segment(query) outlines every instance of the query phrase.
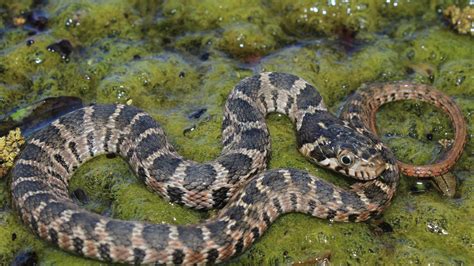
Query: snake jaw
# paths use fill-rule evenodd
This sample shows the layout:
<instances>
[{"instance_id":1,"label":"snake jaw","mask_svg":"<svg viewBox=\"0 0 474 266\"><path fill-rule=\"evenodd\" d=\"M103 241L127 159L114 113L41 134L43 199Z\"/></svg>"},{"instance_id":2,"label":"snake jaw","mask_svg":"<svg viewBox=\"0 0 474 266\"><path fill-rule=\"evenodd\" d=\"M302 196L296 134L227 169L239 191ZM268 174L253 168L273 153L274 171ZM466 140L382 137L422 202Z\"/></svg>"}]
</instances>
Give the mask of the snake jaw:
<instances>
[{"instance_id":1,"label":"snake jaw","mask_svg":"<svg viewBox=\"0 0 474 266\"><path fill-rule=\"evenodd\" d=\"M371 158L373 159L369 162L360 163L362 164L358 166L358 171L356 171L355 178L361 180L372 180L376 178L382 174L385 171L386 167L386 162L381 158L375 157L377 158Z\"/></svg>"}]
</instances>

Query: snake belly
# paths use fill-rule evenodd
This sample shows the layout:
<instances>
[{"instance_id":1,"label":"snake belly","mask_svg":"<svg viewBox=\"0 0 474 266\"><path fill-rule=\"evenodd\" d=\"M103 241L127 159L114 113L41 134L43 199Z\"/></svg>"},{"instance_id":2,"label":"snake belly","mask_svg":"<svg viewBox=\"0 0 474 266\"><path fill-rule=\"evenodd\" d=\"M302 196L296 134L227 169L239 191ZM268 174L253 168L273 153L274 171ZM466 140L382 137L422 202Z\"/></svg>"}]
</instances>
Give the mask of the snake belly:
<instances>
[{"instance_id":1,"label":"snake belly","mask_svg":"<svg viewBox=\"0 0 474 266\"><path fill-rule=\"evenodd\" d=\"M334 221L363 221L380 214L390 203L400 178L394 155L369 130L367 126L358 124L358 116L342 121L327 111L317 90L300 78L289 74L268 72L244 79L232 90L225 105L222 132L223 151L215 160L199 164L181 157L169 143L160 125L146 113L134 107L122 105L98 105L86 107L67 114L40 131L29 140L11 172L12 181L11 186L13 202L23 221L37 235L62 249L87 257L110 262L173 264L210 264L222 262L241 253L263 234L273 221L284 213L299 212ZM82 209L71 200L68 194L69 179L77 168L92 157L107 153L118 154L127 160L139 179L150 188L168 200L196 209L222 208L215 217L198 224L188 225L154 224L143 222L112 219ZM273 111L287 115L295 125L298 149L314 162L358 179L350 188L342 188L303 171L292 169L265 170L270 153L270 139L264 116ZM373 161L366 164L373 156L380 156L383 169L375 171ZM336 157L346 164L350 158L362 158L348 167L341 167ZM352 157L339 157L350 150Z\"/></svg>"}]
</instances>

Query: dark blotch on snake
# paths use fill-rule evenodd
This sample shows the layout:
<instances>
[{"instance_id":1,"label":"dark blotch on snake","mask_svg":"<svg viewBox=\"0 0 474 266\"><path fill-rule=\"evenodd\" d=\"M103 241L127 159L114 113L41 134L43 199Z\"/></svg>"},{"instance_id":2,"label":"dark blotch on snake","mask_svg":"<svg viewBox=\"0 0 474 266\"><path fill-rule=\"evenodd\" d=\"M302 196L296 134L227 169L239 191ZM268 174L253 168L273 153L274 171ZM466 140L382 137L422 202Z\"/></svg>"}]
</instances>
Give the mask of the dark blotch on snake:
<instances>
[{"instance_id":1,"label":"dark blotch on snake","mask_svg":"<svg viewBox=\"0 0 474 266\"><path fill-rule=\"evenodd\" d=\"M207 263L210 264L214 264L219 255L219 251L217 249L213 248L214 249L210 249L207 253Z\"/></svg>"},{"instance_id":2,"label":"dark blotch on snake","mask_svg":"<svg viewBox=\"0 0 474 266\"><path fill-rule=\"evenodd\" d=\"M222 187L212 192L212 197L214 202L213 207L217 209L224 207L228 198L227 194L229 190L230 189L226 187Z\"/></svg>"},{"instance_id":3,"label":"dark blotch on snake","mask_svg":"<svg viewBox=\"0 0 474 266\"><path fill-rule=\"evenodd\" d=\"M193 190L195 189L199 191L207 189L211 183L212 184L215 181L217 174L213 166L208 164L194 164L187 167L185 171L184 186L186 189Z\"/></svg>"},{"instance_id":4,"label":"dark blotch on snake","mask_svg":"<svg viewBox=\"0 0 474 266\"><path fill-rule=\"evenodd\" d=\"M145 240L149 246L157 250L157 251L161 251L165 250L168 246L168 244L167 237L163 237L163 236L167 236L170 234L170 230L169 226L160 224L149 224L145 225L142 231L142 236Z\"/></svg>"},{"instance_id":5,"label":"dark blotch on snake","mask_svg":"<svg viewBox=\"0 0 474 266\"><path fill-rule=\"evenodd\" d=\"M145 251L139 248L135 248L133 249L134 263L136 265L138 265L142 263L146 255Z\"/></svg>"},{"instance_id":6,"label":"dark blotch on snake","mask_svg":"<svg viewBox=\"0 0 474 266\"><path fill-rule=\"evenodd\" d=\"M382 197L382 198L386 195L384 191L382 190L377 186L373 185L364 189L364 193L368 199L369 199L372 201L377 201L377 198Z\"/></svg>"},{"instance_id":7,"label":"dark blotch on snake","mask_svg":"<svg viewBox=\"0 0 474 266\"><path fill-rule=\"evenodd\" d=\"M107 153L111 152L110 151L109 146L109 142L111 138L112 132L110 131L112 130L108 128L107 130L106 128L106 131L104 139L104 151Z\"/></svg>"},{"instance_id":8,"label":"dark blotch on snake","mask_svg":"<svg viewBox=\"0 0 474 266\"><path fill-rule=\"evenodd\" d=\"M169 197L171 202L181 203L182 201L182 195L185 193L181 189L176 187L168 186L167 191Z\"/></svg>"},{"instance_id":9,"label":"dark blotch on snake","mask_svg":"<svg viewBox=\"0 0 474 266\"><path fill-rule=\"evenodd\" d=\"M260 78L259 76L254 76L249 78L245 79L237 85L235 86L235 90L241 92L249 97L254 98L256 97L258 92L261 85Z\"/></svg>"},{"instance_id":10,"label":"dark blotch on snake","mask_svg":"<svg viewBox=\"0 0 474 266\"><path fill-rule=\"evenodd\" d=\"M34 232L34 233L38 234L38 224L36 219L32 216L31 217L29 223L31 227Z\"/></svg>"},{"instance_id":11,"label":"dark blotch on snake","mask_svg":"<svg viewBox=\"0 0 474 266\"><path fill-rule=\"evenodd\" d=\"M181 159L166 154L156 158L153 162L152 172L151 175L153 176L159 181L163 180L166 177L171 176L182 161Z\"/></svg>"},{"instance_id":12,"label":"dark blotch on snake","mask_svg":"<svg viewBox=\"0 0 474 266\"><path fill-rule=\"evenodd\" d=\"M240 254L238 253L242 252L243 248L243 238L240 238L236 244L235 245L235 253L233 254Z\"/></svg>"},{"instance_id":13,"label":"dark blotch on snake","mask_svg":"<svg viewBox=\"0 0 474 266\"><path fill-rule=\"evenodd\" d=\"M120 221L116 221L112 220L107 223L105 227L105 231L110 235L113 235L114 240L114 244L118 246L129 246L132 244L131 240L132 238L132 234L134 226L133 224Z\"/></svg>"},{"instance_id":14,"label":"dark blotch on snake","mask_svg":"<svg viewBox=\"0 0 474 266\"><path fill-rule=\"evenodd\" d=\"M302 194L306 194L311 188L310 186L311 180L310 176L306 173L300 171L296 171L290 170L291 177L291 181L298 189Z\"/></svg>"},{"instance_id":15,"label":"dark blotch on snake","mask_svg":"<svg viewBox=\"0 0 474 266\"><path fill-rule=\"evenodd\" d=\"M69 173L69 170L68 165L64 159L60 154L54 154L53 157L55 160L57 162L63 167L65 171Z\"/></svg>"},{"instance_id":16,"label":"dark blotch on snake","mask_svg":"<svg viewBox=\"0 0 474 266\"><path fill-rule=\"evenodd\" d=\"M218 221L211 223L206 226L210 233L210 237L215 241L217 245L221 246L225 245L227 240L226 241L227 237L225 234L226 229L228 224L226 221Z\"/></svg>"},{"instance_id":17,"label":"dark blotch on snake","mask_svg":"<svg viewBox=\"0 0 474 266\"><path fill-rule=\"evenodd\" d=\"M233 207L227 210L226 211L225 215L229 217L229 218L238 222L242 222L241 221L245 213L245 209L241 206L233 206Z\"/></svg>"},{"instance_id":18,"label":"dark blotch on snake","mask_svg":"<svg viewBox=\"0 0 474 266\"><path fill-rule=\"evenodd\" d=\"M262 152L264 151L268 144L268 134L263 129L253 128L252 129L246 130L241 133L240 137L240 141L236 146L236 148L254 149L259 151Z\"/></svg>"},{"instance_id":19,"label":"dark blotch on snake","mask_svg":"<svg viewBox=\"0 0 474 266\"><path fill-rule=\"evenodd\" d=\"M352 214L348 216L348 220L351 222L353 222L357 221L358 215L356 214Z\"/></svg>"},{"instance_id":20,"label":"dark blotch on snake","mask_svg":"<svg viewBox=\"0 0 474 266\"><path fill-rule=\"evenodd\" d=\"M141 112L140 110L135 107L131 106L125 106L115 120L115 128L122 130L128 126L136 115Z\"/></svg>"},{"instance_id":21,"label":"dark blotch on snake","mask_svg":"<svg viewBox=\"0 0 474 266\"><path fill-rule=\"evenodd\" d=\"M183 263L185 257L185 253L180 249L177 249L173 252L172 257L172 262L176 265L178 265Z\"/></svg>"},{"instance_id":22,"label":"dark blotch on snake","mask_svg":"<svg viewBox=\"0 0 474 266\"><path fill-rule=\"evenodd\" d=\"M264 174L264 176L262 180L262 185L263 185L274 191L282 191L287 185L285 182L285 178L282 173L281 173L277 171L268 171L268 172Z\"/></svg>"},{"instance_id":23,"label":"dark blotch on snake","mask_svg":"<svg viewBox=\"0 0 474 266\"><path fill-rule=\"evenodd\" d=\"M59 129L51 125L48 126L37 133L35 134L34 139L36 139L40 141L41 142L47 142L54 145L55 144L61 144L65 142L61 137ZM27 153L22 153L25 154Z\"/></svg>"},{"instance_id":24,"label":"dark blotch on snake","mask_svg":"<svg viewBox=\"0 0 474 266\"><path fill-rule=\"evenodd\" d=\"M136 154L139 159L144 160L154 153L165 147L166 141L163 135L152 133L140 141L135 149Z\"/></svg>"},{"instance_id":25,"label":"dark blotch on snake","mask_svg":"<svg viewBox=\"0 0 474 266\"><path fill-rule=\"evenodd\" d=\"M229 99L227 103L227 104L228 109L234 110L235 116L240 122L254 122L258 121L263 120L263 116L258 109L253 106L247 102L241 99Z\"/></svg>"},{"instance_id":26,"label":"dark blotch on snake","mask_svg":"<svg viewBox=\"0 0 474 266\"><path fill-rule=\"evenodd\" d=\"M86 137L88 149L90 156L94 156L95 152L94 154L94 148L93 150L94 144L94 137L93 132L89 132Z\"/></svg>"},{"instance_id":27,"label":"dark blotch on snake","mask_svg":"<svg viewBox=\"0 0 474 266\"><path fill-rule=\"evenodd\" d=\"M69 141L68 147L70 151L78 162L81 163L82 163L81 158L80 160L80 156L77 149L77 143L72 141L70 143Z\"/></svg>"},{"instance_id":28,"label":"dark blotch on snake","mask_svg":"<svg viewBox=\"0 0 474 266\"><path fill-rule=\"evenodd\" d=\"M274 198L272 201L272 202L274 206L277 210L278 214L282 214L283 212L281 204L279 200L277 199L279 198Z\"/></svg>"},{"instance_id":29,"label":"dark blotch on snake","mask_svg":"<svg viewBox=\"0 0 474 266\"><path fill-rule=\"evenodd\" d=\"M53 244L57 246L58 244L58 235L57 231L52 228L49 228L48 231L48 233L50 240L52 243Z\"/></svg>"},{"instance_id":30,"label":"dark blotch on snake","mask_svg":"<svg viewBox=\"0 0 474 266\"><path fill-rule=\"evenodd\" d=\"M43 148L35 144L31 144L33 145L27 145L24 149L22 155L22 159L28 161L36 161L43 162L48 164L51 161L49 160L50 156Z\"/></svg>"},{"instance_id":31,"label":"dark blotch on snake","mask_svg":"<svg viewBox=\"0 0 474 266\"><path fill-rule=\"evenodd\" d=\"M247 172L246 169L249 169L252 163L252 159L246 155L244 154L236 153L232 153L234 154L229 154L222 156L217 159L217 162L227 169L229 177L230 176L240 176L246 172Z\"/></svg>"},{"instance_id":32,"label":"dark blotch on snake","mask_svg":"<svg viewBox=\"0 0 474 266\"><path fill-rule=\"evenodd\" d=\"M144 168L143 167L139 167L137 172L137 176L138 178L141 182L145 182L146 181L147 175Z\"/></svg>"},{"instance_id":33,"label":"dark blotch on snake","mask_svg":"<svg viewBox=\"0 0 474 266\"><path fill-rule=\"evenodd\" d=\"M332 210L328 210L327 217L325 218L329 220L333 219L334 219L334 218L336 215L336 211Z\"/></svg>"},{"instance_id":34,"label":"dark blotch on snake","mask_svg":"<svg viewBox=\"0 0 474 266\"><path fill-rule=\"evenodd\" d=\"M245 193L246 194L242 197L241 198L245 203L250 205L255 204L255 203L260 201L262 197L262 195L256 185L256 183L257 182L253 181L246 186L244 191Z\"/></svg>"},{"instance_id":35,"label":"dark blotch on snake","mask_svg":"<svg viewBox=\"0 0 474 266\"><path fill-rule=\"evenodd\" d=\"M57 197L49 193L39 193L29 197L25 200L24 204L24 208L29 209L36 209L41 203L45 203L52 204L51 201L57 200Z\"/></svg>"},{"instance_id":36,"label":"dark blotch on snake","mask_svg":"<svg viewBox=\"0 0 474 266\"><path fill-rule=\"evenodd\" d=\"M181 242L186 244L187 246L193 250L198 251L203 249L205 245L205 243L203 239L204 237L201 229L200 228L192 227L178 227L178 232L179 238Z\"/></svg>"},{"instance_id":37,"label":"dark blotch on snake","mask_svg":"<svg viewBox=\"0 0 474 266\"><path fill-rule=\"evenodd\" d=\"M102 124L106 124L109 119L115 111L116 110L116 106L112 105L103 105L99 106L94 107L94 111L91 116L91 120L95 121L99 121L96 123ZM99 129L97 130L101 130L103 129Z\"/></svg>"},{"instance_id":38,"label":"dark blotch on snake","mask_svg":"<svg viewBox=\"0 0 474 266\"><path fill-rule=\"evenodd\" d=\"M269 79L272 85L279 88L289 91L290 91L293 85L293 84L300 78L296 76L283 73L278 73L274 72L269 74Z\"/></svg>"},{"instance_id":39,"label":"dark blotch on snake","mask_svg":"<svg viewBox=\"0 0 474 266\"><path fill-rule=\"evenodd\" d=\"M253 235L253 241L257 240L260 235L259 230L257 227L253 227L251 231Z\"/></svg>"},{"instance_id":40,"label":"dark blotch on snake","mask_svg":"<svg viewBox=\"0 0 474 266\"><path fill-rule=\"evenodd\" d=\"M38 173L45 174L41 169L35 166L21 163L17 163L13 169L12 168L11 174L20 177L33 177L37 175Z\"/></svg>"},{"instance_id":41,"label":"dark blotch on snake","mask_svg":"<svg viewBox=\"0 0 474 266\"><path fill-rule=\"evenodd\" d=\"M73 244L74 248L77 253L82 255L83 253L82 249L83 249L84 242L81 238L77 237L76 237L71 240L73 240Z\"/></svg>"},{"instance_id":42,"label":"dark blotch on snake","mask_svg":"<svg viewBox=\"0 0 474 266\"><path fill-rule=\"evenodd\" d=\"M297 198L296 194L292 193L290 195L290 201L293 209L296 210L297 208Z\"/></svg>"},{"instance_id":43,"label":"dark blotch on snake","mask_svg":"<svg viewBox=\"0 0 474 266\"><path fill-rule=\"evenodd\" d=\"M84 231L84 235L88 236L96 241L100 241L95 230L96 225L100 223L100 219L96 217L90 217L92 216L85 214L87 213L75 213L71 215L71 217L67 223L70 227L72 230L73 226L78 227L79 227Z\"/></svg>"},{"instance_id":44,"label":"dark blotch on snake","mask_svg":"<svg viewBox=\"0 0 474 266\"><path fill-rule=\"evenodd\" d=\"M271 224L271 219L269 215L268 215L266 211L264 211L263 214L263 220L265 223L266 227L269 227Z\"/></svg>"},{"instance_id":45,"label":"dark blotch on snake","mask_svg":"<svg viewBox=\"0 0 474 266\"><path fill-rule=\"evenodd\" d=\"M145 116L141 116L138 121L133 124L132 129L130 135L130 137L132 140L137 138L143 133L147 130L151 128L158 128L159 126L155 120L151 117L147 115Z\"/></svg>"},{"instance_id":46,"label":"dark blotch on snake","mask_svg":"<svg viewBox=\"0 0 474 266\"><path fill-rule=\"evenodd\" d=\"M101 258L105 261L111 261L110 253L110 249L108 244L100 244L99 249L99 254Z\"/></svg>"},{"instance_id":47,"label":"dark blotch on snake","mask_svg":"<svg viewBox=\"0 0 474 266\"><path fill-rule=\"evenodd\" d=\"M334 189L327 183L321 180L316 180L315 185L315 192L321 202L333 202L334 200Z\"/></svg>"},{"instance_id":48,"label":"dark blotch on snake","mask_svg":"<svg viewBox=\"0 0 474 266\"><path fill-rule=\"evenodd\" d=\"M17 184L12 191L14 197L19 198L20 198L32 189L35 189L35 191L43 191L48 188L46 184L40 180L34 181L36 180L26 180ZM35 196L31 196L29 198L33 197Z\"/></svg>"},{"instance_id":49,"label":"dark blotch on snake","mask_svg":"<svg viewBox=\"0 0 474 266\"><path fill-rule=\"evenodd\" d=\"M310 200L308 203L308 208L309 206L307 213L312 214L316 206L316 202L314 200Z\"/></svg>"},{"instance_id":50,"label":"dark blotch on snake","mask_svg":"<svg viewBox=\"0 0 474 266\"><path fill-rule=\"evenodd\" d=\"M299 109L304 110L310 107L316 107L321 103L322 99L320 95L312 85L306 84L305 88L301 91L296 100L297 106Z\"/></svg>"},{"instance_id":51,"label":"dark blotch on snake","mask_svg":"<svg viewBox=\"0 0 474 266\"><path fill-rule=\"evenodd\" d=\"M83 120L84 114L85 113L83 109L78 109L78 110L67 114L63 116L59 119L59 124L61 124L67 131L71 133L76 132L82 132L84 128Z\"/></svg>"}]
</instances>

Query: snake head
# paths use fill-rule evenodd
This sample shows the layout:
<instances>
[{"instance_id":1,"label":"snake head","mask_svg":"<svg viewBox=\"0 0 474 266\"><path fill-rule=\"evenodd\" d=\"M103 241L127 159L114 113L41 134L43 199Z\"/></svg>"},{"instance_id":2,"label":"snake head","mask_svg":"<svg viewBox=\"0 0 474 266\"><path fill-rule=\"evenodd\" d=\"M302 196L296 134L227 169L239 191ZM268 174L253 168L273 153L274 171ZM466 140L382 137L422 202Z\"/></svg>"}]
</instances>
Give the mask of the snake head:
<instances>
[{"instance_id":1,"label":"snake head","mask_svg":"<svg viewBox=\"0 0 474 266\"><path fill-rule=\"evenodd\" d=\"M386 162L382 154L382 145L375 138L371 138L350 127L347 123L329 114L321 118L321 113L318 121L310 126L302 126L298 132L298 143L300 152L309 158L314 163L341 173L347 176L360 180L371 180L377 178L386 168Z\"/></svg>"}]
</instances>

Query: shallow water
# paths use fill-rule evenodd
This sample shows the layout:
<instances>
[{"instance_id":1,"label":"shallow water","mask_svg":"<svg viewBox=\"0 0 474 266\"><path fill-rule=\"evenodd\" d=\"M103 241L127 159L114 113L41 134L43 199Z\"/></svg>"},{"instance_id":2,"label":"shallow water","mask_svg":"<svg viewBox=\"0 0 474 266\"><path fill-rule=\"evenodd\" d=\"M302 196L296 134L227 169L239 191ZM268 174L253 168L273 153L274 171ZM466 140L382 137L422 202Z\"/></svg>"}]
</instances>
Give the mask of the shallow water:
<instances>
[{"instance_id":1,"label":"shallow water","mask_svg":"<svg viewBox=\"0 0 474 266\"><path fill-rule=\"evenodd\" d=\"M472 36L458 34L443 17L442 10L453 3L465 7L468 1L297 1L163 1L157 5L150 1L74 1L60 0L38 1L8 1L0 3L0 113L6 114L13 110L21 110L44 98L64 95L80 97L85 103L128 103L138 106L153 115L165 128L171 141L183 156L200 162L214 158L220 153L220 128L223 104L231 88L243 78L262 71L277 71L295 74L315 85L332 111L337 112L346 97L364 83L409 80L433 85L454 98L466 116L470 136L463 155L453 171L458 180L458 190L454 199L446 198L429 186L418 193L413 192L414 178L403 177L395 199L383 216L394 232L384 232L384 228L354 223L334 223L298 214L286 215L275 222L261 239L242 255L232 260L229 264L289 264L305 260L310 266L319 258L328 257L333 264L446 264L467 265L474 262L474 155L472 136L474 121L474 57ZM214 214L192 211L166 202L144 188L120 157L111 159L104 156L87 163L74 176L71 192L81 189L87 194L86 208L118 218L180 224L195 223ZM402 102L384 106L378 116L378 125L383 138L403 161L418 163L434 162L442 150L439 140L452 138L451 126L446 116L425 104ZM41 264L91 264L95 262L65 253L32 236L10 208L7 179L3 178L0 188L0 264L8 263L21 251L34 250ZM271 168L290 167L303 169L341 185L347 184L341 177L312 165L296 151L293 126L286 117L271 115L268 120L272 139Z\"/></svg>"}]
</instances>

